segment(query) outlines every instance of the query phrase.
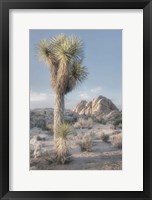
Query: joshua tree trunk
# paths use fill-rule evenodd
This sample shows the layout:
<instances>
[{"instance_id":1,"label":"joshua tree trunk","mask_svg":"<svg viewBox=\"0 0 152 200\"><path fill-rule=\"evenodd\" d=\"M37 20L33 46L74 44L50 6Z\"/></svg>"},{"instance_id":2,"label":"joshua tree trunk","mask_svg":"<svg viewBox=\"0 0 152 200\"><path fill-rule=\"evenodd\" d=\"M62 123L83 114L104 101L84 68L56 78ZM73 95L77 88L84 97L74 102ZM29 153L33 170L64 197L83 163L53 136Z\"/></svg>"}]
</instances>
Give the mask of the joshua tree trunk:
<instances>
[{"instance_id":1,"label":"joshua tree trunk","mask_svg":"<svg viewBox=\"0 0 152 200\"><path fill-rule=\"evenodd\" d=\"M57 137L57 126L61 124L62 122L63 124L64 118L64 94L54 93L54 139L58 138Z\"/></svg>"}]
</instances>

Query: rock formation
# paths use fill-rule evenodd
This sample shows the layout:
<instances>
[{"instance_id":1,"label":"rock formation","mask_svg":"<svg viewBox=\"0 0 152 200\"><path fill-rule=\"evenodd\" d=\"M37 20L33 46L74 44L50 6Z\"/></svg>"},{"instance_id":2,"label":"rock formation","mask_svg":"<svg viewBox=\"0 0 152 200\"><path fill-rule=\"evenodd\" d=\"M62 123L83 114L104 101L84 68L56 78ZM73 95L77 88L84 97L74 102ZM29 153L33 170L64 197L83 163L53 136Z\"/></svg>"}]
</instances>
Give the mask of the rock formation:
<instances>
[{"instance_id":1,"label":"rock formation","mask_svg":"<svg viewBox=\"0 0 152 200\"><path fill-rule=\"evenodd\" d=\"M107 115L109 119L110 118L111 118L113 114L116 115L118 115L116 114L120 112L119 111L118 109L111 100L103 96L98 96L100 97L95 98L91 101L90 102L84 101L84 100L79 103L78 104L78 105L72 110L76 113L80 115L101 115L105 118Z\"/></svg>"}]
</instances>

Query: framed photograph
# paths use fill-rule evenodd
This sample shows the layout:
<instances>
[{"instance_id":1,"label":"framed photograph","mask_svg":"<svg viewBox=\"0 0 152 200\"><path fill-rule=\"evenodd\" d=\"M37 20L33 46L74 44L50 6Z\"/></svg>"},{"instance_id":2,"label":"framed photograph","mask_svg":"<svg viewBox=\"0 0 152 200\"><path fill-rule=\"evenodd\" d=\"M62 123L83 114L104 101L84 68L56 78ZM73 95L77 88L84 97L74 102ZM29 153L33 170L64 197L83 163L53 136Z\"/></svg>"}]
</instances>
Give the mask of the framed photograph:
<instances>
[{"instance_id":1,"label":"framed photograph","mask_svg":"<svg viewBox=\"0 0 152 200\"><path fill-rule=\"evenodd\" d=\"M1 16L0 20L1 30L0 40L1 44L0 59L1 93L0 142L0 160L0 195L1 199L85 199L148 199L152 199L151 192L152 187L151 166L152 157L151 146L151 98L151 51L152 45L151 41L152 29L152 2L148 0L116 1L92 0L80 1L24 0L1 0L0 9Z\"/></svg>"}]
</instances>

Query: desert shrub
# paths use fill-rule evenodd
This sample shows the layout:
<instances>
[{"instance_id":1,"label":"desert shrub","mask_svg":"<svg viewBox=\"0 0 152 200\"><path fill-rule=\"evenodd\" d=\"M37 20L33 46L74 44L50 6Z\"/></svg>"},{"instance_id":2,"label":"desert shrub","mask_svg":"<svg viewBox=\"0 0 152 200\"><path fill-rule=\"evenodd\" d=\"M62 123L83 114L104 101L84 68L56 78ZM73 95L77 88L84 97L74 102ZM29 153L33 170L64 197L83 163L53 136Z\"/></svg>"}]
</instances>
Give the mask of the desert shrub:
<instances>
[{"instance_id":1,"label":"desert shrub","mask_svg":"<svg viewBox=\"0 0 152 200\"><path fill-rule=\"evenodd\" d=\"M50 150L48 151L49 150L45 150L43 153L43 157L48 163L49 164L55 163L57 161L55 159L54 152Z\"/></svg>"},{"instance_id":2,"label":"desert shrub","mask_svg":"<svg viewBox=\"0 0 152 200\"><path fill-rule=\"evenodd\" d=\"M46 139L47 138L43 137L38 136L36 137L37 141L45 141Z\"/></svg>"},{"instance_id":3,"label":"desert shrub","mask_svg":"<svg viewBox=\"0 0 152 200\"><path fill-rule=\"evenodd\" d=\"M70 161L70 154L69 149L68 140L67 136L72 132L72 129L70 125L66 123L62 123L64 124L59 125L57 129L57 138L55 140L55 159L57 162L58 163L65 164L66 162Z\"/></svg>"},{"instance_id":4,"label":"desert shrub","mask_svg":"<svg viewBox=\"0 0 152 200\"><path fill-rule=\"evenodd\" d=\"M92 118L85 119L81 118L79 118L77 122L74 124L74 128L88 128L88 129L92 128L93 124L93 122Z\"/></svg>"},{"instance_id":5,"label":"desert shrub","mask_svg":"<svg viewBox=\"0 0 152 200\"><path fill-rule=\"evenodd\" d=\"M74 123L73 121L66 119L65 118L64 123L71 125Z\"/></svg>"},{"instance_id":6,"label":"desert shrub","mask_svg":"<svg viewBox=\"0 0 152 200\"><path fill-rule=\"evenodd\" d=\"M34 149L30 148L30 155L32 158L34 151Z\"/></svg>"},{"instance_id":7,"label":"desert shrub","mask_svg":"<svg viewBox=\"0 0 152 200\"><path fill-rule=\"evenodd\" d=\"M86 121L87 125L88 125L92 127L93 125L93 119L91 117L86 120L87 122Z\"/></svg>"},{"instance_id":8,"label":"desert shrub","mask_svg":"<svg viewBox=\"0 0 152 200\"><path fill-rule=\"evenodd\" d=\"M47 129L46 128L46 124L45 119L41 118L38 118L35 124L35 126L42 129L43 130Z\"/></svg>"},{"instance_id":9,"label":"desert shrub","mask_svg":"<svg viewBox=\"0 0 152 200\"><path fill-rule=\"evenodd\" d=\"M33 154L34 158L38 158L41 157L42 153L42 147L40 143L41 142L35 142L34 145L34 150Z\"/></svg>"},{"instance_id":10,"label":"desert shrub","mask_svg":"<svg viewBox=\"0 0 152 200\"><path fill-rule=\"evenodd\" d=\"M116 128L119 124L122 124L122 119L116 119L113 123L113 124Z\"/></svg>"},{"instance_id":11,"label":"desert shrub","mask_svg":"<svg viewBox=\"0 0 152 200\"><path fill-rule=\"evenodd\" d=\"M112 145L118 148L122 148L122 134L120 133L118 134L113 135L110 137L111 143Z\"/></svg>"},{"instance_id":12,"label":"desert shrub","mask_svg":"<svg viewBox=\"0 0 152 200\"><path fill-rule=\"evenodd\" d=\"M98 122L105 125L107 122L105 119L102 119Z\"/></svg>"},{"instance_id":13,"label":"desert shrub","mask_svg":"<svg viewBox=\"0 0 152 200\"><path fill-rule=\"evenodd\" d=\"M117 127L120 129L122 129L122 123L119 123L119 125Z\"/></svg>"},{"instance_id":14,"label":"desert shrub","mask_svg":"<svg viewBox=\"0 0 152 200\"><path fill-rule=\"evenodd\" d=\"M51 132L52 134L53 132L53 124L47 124L46 126L46 130Z\"/></svg>"},{"instance_id":15,"label":"desert shrub","mask_svg":"<svg viewBox=\"0 0 152 200\"><path fill-rule=\"evenodd\" d=\"M104 133L101 133L101 140L105 142L108 142L109 140L109 135Z\"/></svg>"},{"instance_id":16,"label":"desert shrub","mask_svg":"<svg viewBox=\"0 0 152 200\"><path fill-rule=\"evenodd\" d=\"M112 135L116 135L121 133L121 131L120 130L116 130L112 132Z\"/></svg>"},{"instance_id":17,"label":"desert shrub","mask_svg":"<svg viewBox=\"0 0 152 200\"><path fill-rule=\"evenodd\" d=\"M64 122L66 123L73 124L77 121L77 117L73 115L68 115L70 116L64 116Z\"/></svg>"},{"instance_id":18,"label":"desert shrub","mask_svg":"<svg viewBox=\"0 0 152 200\"><path fill-rule=\"evenodd\" d=\"M80 137L76 143L77 144L80 146L81 151L85 151L89 152L92 151L92 137L90 133L86 133L81 139Z\"/></svg>"},{"instance_id":19,"label":"desert shrub","mask_svg":"<svg viewBox=\"0 0 152 200\"><path fill-rule=\"evenodd\" d=\"M94 118L94 122L104 124L104 125L107 124L107 120L104 119L103 116L99 115L95 116L94 116L93 120Z\"/></svg>"},{"instance_id":20,"label":"desert shrub","mask_svg":"<svg viewBox=\"0 0 152 200\"><path fill-rule=\"evenodd\" d=\"M114 130L115 129L114 125L109 123L108 125L110 129Z\"/></svg>"}]
</instances>

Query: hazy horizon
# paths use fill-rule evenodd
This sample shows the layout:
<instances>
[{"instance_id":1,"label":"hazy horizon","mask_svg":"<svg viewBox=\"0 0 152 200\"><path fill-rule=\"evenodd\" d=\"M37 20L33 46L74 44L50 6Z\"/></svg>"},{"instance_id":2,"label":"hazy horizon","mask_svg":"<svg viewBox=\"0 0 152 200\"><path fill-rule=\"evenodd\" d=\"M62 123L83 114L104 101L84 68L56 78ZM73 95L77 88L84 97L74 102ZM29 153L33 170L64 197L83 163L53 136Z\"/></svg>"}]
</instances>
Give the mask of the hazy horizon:
<instances>
[{"instance_id":1,"label":"hazy horizon","mask_svg":"<svg viewBox=\"0 0 152 200\"><path fill-rule=\"evenodd\" d=\"M30 110L39 109L55 109L52 107L30 107ZM78 102L77 102L75 106L71 108L65 108L65 111L67 109L68 110L72 110L76 107L79 102L80 104L80 101L86 100L84 99L82 100L81 100ZM96 98L100 96L103 96L101 95L100 95L96 97L91 100L87 101L86 99L87 102L91 101ZM121 108L123 107L119 107L116 105L119 110L123 109ZM114 102L113 101L113 103L114 103Z\"/></svg>"},{"instance_id":2,"label":"hazy horizon","mask_svg":"<svg viewBox=\"0 0 152 200\"><path fill-rule=\"evenodd\" d=\"M39 108L53 108L53 92L50 84L50 80L49 69L44 63L39 61L37 57L35 48L37 43L42 39L48 38L62 33L66 35L75 35L79 37L84 42L85 46L84 50L85 58L83 63L88 69L89 74L87 79L74 90L66 95L65 96L65 109L72 109L82 100L90 101L95 98L101 95L109 99L120 109L122 108L122 30L30 30L30 109Z\"/></svg>"}]
</instances>

